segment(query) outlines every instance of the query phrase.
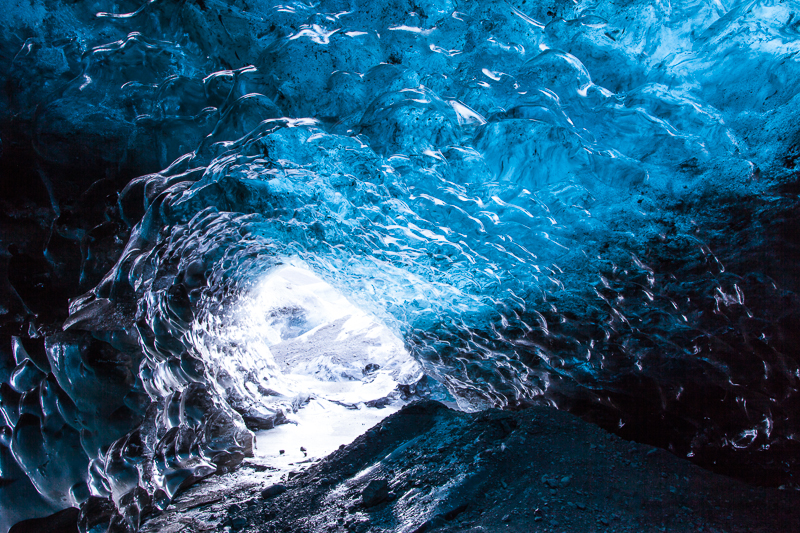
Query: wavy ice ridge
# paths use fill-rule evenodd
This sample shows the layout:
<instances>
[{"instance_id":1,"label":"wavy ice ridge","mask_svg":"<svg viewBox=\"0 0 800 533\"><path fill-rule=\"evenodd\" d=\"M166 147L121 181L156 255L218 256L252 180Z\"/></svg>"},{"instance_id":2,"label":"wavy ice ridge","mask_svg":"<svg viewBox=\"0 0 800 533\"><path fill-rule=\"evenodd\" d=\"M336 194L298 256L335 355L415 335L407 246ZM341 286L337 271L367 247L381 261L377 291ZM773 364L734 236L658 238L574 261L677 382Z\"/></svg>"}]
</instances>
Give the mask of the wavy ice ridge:
<instances>
[{"instance_id":1,"label":"wavy ice ridge","mask_svg":"<svg viewBox=\"0 0 800 533\"><path fill-rule=\"evenodd\" d=\"M28 9L14 4L2 46L10 51L7 107L27 125L56 213L61 213L76 160L86 174L105 172L113 184L134 175L95 229L74 229L62 214L53 227L59 240L83 243L80 283L97 285L71 303L63 332L42 331L15 341L15 367L3 389L2 477L25 475L51 508L112 499L111 530L135 529L145 515L167 504L177 490L207 475L235 467L252 449L252 429L277 423L297 396L310 389L343 403L379 399L399 385L412 386L423 370L465 409L550 403L705 462L749 460L793 478L797 434L796 276L787 272L781 255L794 244L781 222L792 218L798 75L797 2L533 2L294 2L223 1L72 3L49 0ZM365 347L378 337L383 348L361 353L382 359L374 373L335 345L347 332ZM305 267L328 298L277 284L302 275L286 263ZM342 296L360 311L330 319L312 315ZM353 378L347 382L316 379L317 372ZM337 351L322 360L302 346ZM260 306L283 311L255 317L250 310ZM663 425L665 436L647 435L650 424ZM25 82L28 71L43 79L36 87ZM100 512L85 503L85 523ZM51 242L47 255L55 266L58 250ZM376 325L369 334L356 334L365 323ZM47 459L68 456L67 468ZM103 394L114 399L98 411Z\"/></svg>"}]
</instances>

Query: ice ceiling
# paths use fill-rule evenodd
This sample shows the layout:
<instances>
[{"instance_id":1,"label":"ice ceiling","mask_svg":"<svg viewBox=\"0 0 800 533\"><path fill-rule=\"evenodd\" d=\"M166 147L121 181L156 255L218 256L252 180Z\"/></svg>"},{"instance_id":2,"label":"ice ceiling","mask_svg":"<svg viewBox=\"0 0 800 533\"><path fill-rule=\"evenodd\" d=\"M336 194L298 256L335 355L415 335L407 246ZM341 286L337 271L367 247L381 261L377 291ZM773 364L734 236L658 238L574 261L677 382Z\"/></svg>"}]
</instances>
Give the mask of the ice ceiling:
<instances>
[{"instance_id":1,"label":"ice ceiling","mask_svg":"<svg viewBox=\"0 0 800 533\"><path fill-rule=\"evenodd\" d=\"M491 1L424 0L285 2L266 0L19 0L4 7L0 19L0 113L5 182L3 346L0 469L4 523L88 501L110 498L116 508L111 530L130 530L184 486L213 472L234 468L252 449L252 429L275 425L299 393L279 365L320 384L308 387L346 402L345 380L374 400L401 385L410 390L423 372L466 410L547 403L710 466L762 483L798 484L800 289L797 183L800 1ZM350 358L333 346L349 335L376 361ZM292 341L323 323L313 310L326 309L333 329L314 340Z\"/></svg>"}]
</instances>

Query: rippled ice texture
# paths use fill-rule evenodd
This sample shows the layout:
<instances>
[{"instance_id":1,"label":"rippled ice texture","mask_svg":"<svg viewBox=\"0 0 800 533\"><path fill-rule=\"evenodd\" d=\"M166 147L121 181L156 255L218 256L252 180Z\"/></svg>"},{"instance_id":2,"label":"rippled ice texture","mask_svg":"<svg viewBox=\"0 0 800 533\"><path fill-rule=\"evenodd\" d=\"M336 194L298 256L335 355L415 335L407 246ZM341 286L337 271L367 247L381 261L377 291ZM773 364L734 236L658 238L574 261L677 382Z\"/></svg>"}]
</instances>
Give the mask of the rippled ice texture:
<instances>
[{"instance_id":1,"label":"rippled ice texture","mask_svg":"<svg viewBox=\"0 0 800 533\"><path fill-rule=\"evenodd\" d=\"M279 413L266 407L268 372L226 371L225 346L208 349L214 326L226 329L234 305L280 265L300 263L397 334L428 376L443 384L464 410L547 402L710 465L755 463L793 484L800 431L798 413L796 178L800 3L789 1L560 1L467 2L422 0L287 2L265 0L89 1L13 1L0 18L6 82L4 124L30 123L33 145L52 194L57 196L60 170L80 161L87 184L105 176L137 175L118 196L119 260L95 288L72 303L67 332L47 337L47 360L36 365L22 350L3 397L3 478L20 466L52 508L83 502L90 494L112 498L119 511L112 528L129 528L191 481L234 465L252 450L250 427L279 422ZM70 369L87 354L81 330L131 361L129 378L81 377ZM97 410L91 387L113 392L115 416ZM227 347L240 360L263 364L246 344ZM92 246L84 250L84 271L95 265Z\"/></svg>"}]
</instances>

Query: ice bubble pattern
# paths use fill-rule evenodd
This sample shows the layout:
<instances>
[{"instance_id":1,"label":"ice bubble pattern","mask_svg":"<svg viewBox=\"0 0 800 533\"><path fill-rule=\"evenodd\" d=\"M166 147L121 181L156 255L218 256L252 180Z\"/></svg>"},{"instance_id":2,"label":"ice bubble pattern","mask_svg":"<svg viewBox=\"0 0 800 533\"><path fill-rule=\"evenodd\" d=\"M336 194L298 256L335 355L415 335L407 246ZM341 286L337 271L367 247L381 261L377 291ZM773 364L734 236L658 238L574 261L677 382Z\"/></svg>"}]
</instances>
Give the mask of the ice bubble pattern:
<instances>
[{"instance_id":1,"label":"ice bubble pattern","mask_svg":"<svg viewBox=\"0 0 800 533\"><path fill-rule=\"evenodd\" d=\"M49 214L41 284L23 249L4 251L3 314L21 324L0 356L0 483L2 527L69 506L83 506L82 524L91 523L102 498L114 501L107 531L134 531L147 515L165 507L177 491L204 477L235 468L253 450L252 431L277 425L298 400L272 355L276 345L319 326L302 305L258 304L267 279L286 268L300 269L404 343L358 376L361 361L305 360L303 368L377 386L369 391L412 390L423 372L464 410L546 404L570 410L630 438L648 441L699 462L758 482L797 484L800 428L798 180L799 2L786 0L575 1L337 0L34 0L6 5L0 18L0 128L6 153L34 160ZM65 282L81 289L54 328L47 302Z\"/></svg>"}]
</instances>

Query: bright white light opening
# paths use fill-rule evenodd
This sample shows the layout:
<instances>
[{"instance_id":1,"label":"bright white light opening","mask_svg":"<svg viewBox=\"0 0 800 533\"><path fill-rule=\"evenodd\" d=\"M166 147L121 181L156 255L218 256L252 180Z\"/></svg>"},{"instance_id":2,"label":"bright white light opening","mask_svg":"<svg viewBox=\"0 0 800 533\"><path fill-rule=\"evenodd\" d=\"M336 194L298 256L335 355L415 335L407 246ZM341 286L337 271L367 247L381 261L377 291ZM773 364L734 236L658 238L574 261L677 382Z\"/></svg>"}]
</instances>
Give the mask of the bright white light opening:
<instances>
[{"instance_id":1,"label":"bright white light opening","mask_svg":"<svg viewBox=\"0 0 800 533\"><path fill-rule=\"evenodd\" d=\"M250 313L258 314L263 320L261 329L278 372L275 386L289 394L308 394L313 397L352 405L384 398L395 390L399 384L410 384L419 380L422 374L420 366L405 350L402 340L374 316L354 306L340 292L308 270L295 266L285 266L272 271L254 291Z\"/></svg>"},{"instance_id":2,"label":"bright white light opening","mask_svg":"<svg viewBox=\"0 0 800 533\"><path fill-rule=\"evenodd\" d=\"M271 466L299 462L300 446L306 447L305 459L318 458L351 441L370 427L402 406L396 387L415 383L422 377L422 368L407 352L401 339L375 316L356 307L344 295L298 262L273 269L223 317L210 318L195 329L198 348L214 369L218 384L231 397L246 398L255 417L282 411L291 423L258 433L256 451ZM370 402L382 399L383 409L369 407Z\"/></svg>"}]
</instances>

